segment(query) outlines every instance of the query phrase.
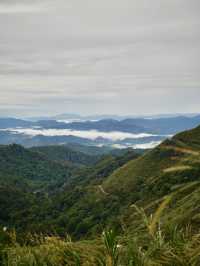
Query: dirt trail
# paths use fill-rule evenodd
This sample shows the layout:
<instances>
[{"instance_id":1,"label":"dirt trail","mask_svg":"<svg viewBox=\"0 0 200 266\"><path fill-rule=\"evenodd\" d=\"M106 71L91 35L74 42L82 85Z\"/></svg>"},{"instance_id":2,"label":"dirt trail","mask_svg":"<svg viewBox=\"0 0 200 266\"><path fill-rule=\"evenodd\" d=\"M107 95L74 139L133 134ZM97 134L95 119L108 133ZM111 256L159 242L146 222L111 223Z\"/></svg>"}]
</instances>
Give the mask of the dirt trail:
<instances>
[{"instance_id":1,"label":"dirt trail","mask_svg":"<svg viewBox=\"0 0 200 266\"><path fill-rule=\"evenodd\" d=\"M164 169L163 172L168 173L168 172L181 171L192 169L192 167L191 166L183 165L181 166L175 166Z\"/></svg>"},{"instance_id":2,"label":"dirt trail","mask_svg":"<svg viewBox=\"0 0 200 266\"><path fill-rule=\"evenodd\" d=\"M200 155L200 153L197 151L192 150L187 148L176 147L172 146L166 146L168 145L162 147L169 150L172 149L176 151L191 155L195 155L196 156Z\"/></svg>"},{"instance_id":3,"label":"dirt trail","mask_svg":"<svg viewBox=\"0 0 200 266\"><path fill-rule=\"evenodd\" d=\"M99 185L98 187L100 190L104 195L108 195L109 193L106 192L102 186L103 185Z\"/></svg>"}]
</instances>

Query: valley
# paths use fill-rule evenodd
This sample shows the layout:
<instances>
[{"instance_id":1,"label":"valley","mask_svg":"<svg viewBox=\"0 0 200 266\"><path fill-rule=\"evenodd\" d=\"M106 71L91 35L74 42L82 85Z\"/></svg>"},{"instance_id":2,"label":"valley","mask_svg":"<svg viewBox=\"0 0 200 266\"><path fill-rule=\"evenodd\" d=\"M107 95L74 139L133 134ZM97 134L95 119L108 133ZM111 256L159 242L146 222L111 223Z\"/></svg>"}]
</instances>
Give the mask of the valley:
<instances>
[{"instance_id":1,"label":"valley","mask_svg":"<svg viewBox=\"0 0 200 266\"><path fill-rule=\"evenodd\" d=\"M137 253L138 259L142 260L138 245L142 248L147 260L145 265L175 265L173 256L186 256L186 261L192 259L189 253L182 255L186 250L182 241L182 249L178 250L178 246L171 244L172 230L180 230L175 232L177 238L186 238L186 232L188 224L191 232L187 236L187 243L193 245L196 253L197 242L192 242L193 236L197 241L200 222L199 218L200 190L200 127L179 133L149 151L128 149L120 150L107 149L101 150L83 146L74 145L33 147L28 149L16 144L0 147L0 210L1 237L9 237L4 242L12 246L10 238L14 228L17 235L16 244L21 246L25 239L30 242L29 235L38 235L49 236L49 242L42 238L39 244L34 241L33 248L27 244L30 254L34 257L34 249L38 249L38 260L42 259L40 253L44 247L50 252L51 248L55 249L55 245L59 245L62 259L66 249L68 261L72 260L69 265L75 265L77 257L83 265L99 265L95 258L95 252L104 261L110 256L112 262L115 256L107 253L112 246L106 246L109 237L113 238L113 244L125 245L123 251L118 251L118 265L128 265L126 261L131 260ZM149 247L158 252L156 241L162 241L163 245L159 260L165 257L169 264L164 263L159 264L157 256L148 257ZM24 252L24 246L12 248L13 252ZM163 252L169 252L169 246L174 253L172 257ZM129 254L127 249L130 244L134 250ZM100 236L105 229L105 233L103 243ZM145 244L148 240L150 245L146 252ZM84 258L90 250L87 264ZM12 255L9 250L8 255L12 262ZM199 263L199 252L195 262ZM20 256L19 263L26 257ZM67 236L74 241L65 240ZM136 246L132 243L131 239L135 241ZM53 261L51 255L48 260ZM3 228L8 228L3 232ZM156 237L162 237L160 240Z\"/></svg>"}]
</instances>

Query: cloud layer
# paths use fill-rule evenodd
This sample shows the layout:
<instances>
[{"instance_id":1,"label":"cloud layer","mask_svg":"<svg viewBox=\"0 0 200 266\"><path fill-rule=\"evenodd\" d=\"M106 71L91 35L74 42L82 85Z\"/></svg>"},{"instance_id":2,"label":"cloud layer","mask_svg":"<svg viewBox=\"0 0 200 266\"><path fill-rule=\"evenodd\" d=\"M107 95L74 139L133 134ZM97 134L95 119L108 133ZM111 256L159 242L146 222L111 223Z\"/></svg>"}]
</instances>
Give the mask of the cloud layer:
<instances>
[{"instance_id":1,"label":"cloud layer","mask_svg":"<svg viewBox=\"0 0 200 266\"><path fill-rule=\"evenodd\" d=\"M120 132L116 131L112 132L104 132L93 130L86 131L82 131L67 129L49 129L19 128L13 128L9 129L5 129L5 131L11 131L9 132L24 134L30 136L35 136L39 135L48 136L74 136L94 140L98 138L102 138L107 139L111 141L125 140L126 138L137 139L156 136L156 135L149 134L147 133L143 133L137 134Z\"/></svg>"},{"instance_id":2,"label":"cloud layer","mask_svg":"<svg viewBox=\"0 0 200 266\"><path fill-rule=\"evenodd\" d=\"M98 113L139 114L177 112L199 112L200 86L200 54L199 50L200 42L200 3L196 0L170 0L166 1L154 0L111 0L107 1L89 0L71 0L67 1L61 0L26 1L18 0L0 0L0 99L0 114L16 115L53 114L63 112L75 112L85 114Z\"/></svg>"}]
</instances>

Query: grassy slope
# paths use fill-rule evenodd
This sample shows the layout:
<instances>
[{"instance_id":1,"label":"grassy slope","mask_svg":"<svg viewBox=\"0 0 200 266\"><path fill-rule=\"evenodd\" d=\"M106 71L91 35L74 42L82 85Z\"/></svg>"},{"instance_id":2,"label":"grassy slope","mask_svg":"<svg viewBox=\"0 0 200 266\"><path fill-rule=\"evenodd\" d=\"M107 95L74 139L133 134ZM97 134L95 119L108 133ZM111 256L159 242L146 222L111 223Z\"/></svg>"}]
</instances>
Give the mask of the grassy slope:
<instances>
[{"instance_id":1,"label":"grassy slope","mask_svg":"<svg viewBox=\"0 0 200 266\"><path fill-rule=\"evenodd\" d=\"M200 127L190 132L185 132L175 137L171 140L167 140L156 148L139 157L132 160L128 159L120 163L121 158L118 162L111 157L100 162L93 168L84 170L75 177L71 186L66 186L62 193L57 194L53 200L53 205L49 206L50 209L57 210L54 217L52 217L52 224L62 232L63 228L76 237L89 236L101 232L104 227L108 226L137 228L139 218L135 219L136 211L131 207L134 203L142 207L146 210L148 215L154 212L162 200L168 195L171 199L163 214L165 224L167 220L177 220L181 223L192 221L198 224L198 221L193 219L193 215L197 211L196 206L199 202L200 161L198 142L198 136L200 133ZM187 135L190 134L189 141ZM136 223L132 222L136 219Z\"/></svg>"},{"instance_id":2,"label":"grassy slope","mask_svg":"<svg viewBox=\"0 0 200 266\"><path fill-rule=\"evenodd\" d=\"M164 211L161 210L164 223L177 220L180 224L190 222L199 225L198 209L200 198L199 194L200 188L200 126L196 129L182 133L176 136L171 140L167 140L156 148L137 158L132 153L115 159L111 156L106 157L94 167L82 169L74 176L70 183L66 183L59 192L53 195L47 203L42 203L40 215L42 219L38 219L38 227L43 229L51 227L61 234L67 231L77 237L90 236L101 232L104 227L112 225L124 229L127 225L131 230L139 227L139 220L133 207L133 203L144 208L148 215L152 214L167 195L170 199L167 206L163 207ZM41 169L39 162L36 165L34 160L34 168L28 169L34 173L36 169ZM17 170L24 173L24 169L20 167L17 164ZM55 171L55 161L49 171ZM24 159L28 160L31 153ZM32 166L31 161L26 166ZM34 213L32 222L35 222ZM27 151L20 150L22 153Z\"/></svg>"},{"instance_id":3,"label":"grassy slope","mask_svg":"<svg viewBox=\"0 0 200 266\"><path fill-rule=\"evenodd\" d=\"M177 135L171 140L167 140L159 146L136 160L128 162L128 163L116 171L101 184L108 196L104 195L104 200L108 199L115 198L119 205L123 204L123 208L119 208L119 213L129 225L133 222L134 210L129 207L134 203L145 208L149 214L153 212L161 200L167 195L174 194L168 208L165 213L163 220L166 222L168 220L178 220L180 223L193 221L199 225L200 219L198 214L200 210L197 206L199 206L200 200L200 127Z\"/></svg>"},{"instance_id":4,"label":"grassy slope","mask_svg":"<svg viewBox=\"0 0 200 266\"><path fill-rule=\"evenodd\" d=\"M177 135L171 140L166 141L155 149L142 156L127 163L107 177L111 161L107 160L98 164L98 170L89 172L94 182L86 184L81 177L77 178L73 188L76 203L72 206L68 199L63 198L54 203L58 214L62 213L63 217L59 217L61 225L70 219L71 229L76 235L80 234L87 236L88 232L98 232L111 222L112 226L118 220L122 223L126 233L116 241L114 237L107 238L106 249L99 243L99 239L93 242L85 241L74 243L60 240L56 238L49 238L47 242L31 246L23 246L15 245L7 250L10 265L22 265L30 265L34 259L37 261L36 265L45 265L49 264L57 266L62 261L70 265L141 265L148 266L175 265L179 266L200 265L199 238L200 214L200 128ZM146 227L144 225L144 220L135 208L134 203L143 208L148 215ZM189 223L194 225L193 229L186 227L186 231L177 229L176 225L185 225ZM102 264L96 263L101 251ZM117 263L113 262L116 253ZM77 260L77 254L80 258L80 264ZM161 231L158 225L161 221ZM150 217L153 212L152 220ZM192 231L194 228L197 232Z\"/></svg>"},{"instance_id":5,"label":"grassy slope","mask_svg":"<svg viewBox=\"0 0 200 266\"><path fill-rule=\"evenodd\" d=\"M61 224L64 223L69 232L71 232L76 236L95 234L100 231L106 226L110 225L118 227L135 227L138 222L138 217L136 224L133 222L135 218L135 209L130 207L135 204L144 208L149 215L156 210L157 207L168 194L170 198L169 206L165 206L164 221L172 219L177 220L181 223L188 221L194 221L192 214L197 211L196 206L200 198L198 193L200 178L200 158L199 154L197 136L200 132L200 128L197 128L190 134L189 144L180 140L178 135L174 139L166 141L156 148L140 157L130 161L126 164L124 164L107 177L100 172L99 177L97 172L93 171L93 176L84 184L77 179L74 187L72 191L73 197L71 198L64 196L55 200L57 209L61 205L62 216L58 218ZM185 137L187 141L187 132L181 135L181 138ZM195 147L190 144L195 142ZM107 160L108 166L111 164Z\"/></svg>"},{"instance_id":6,"label":"grassy slope","mask_svg":"<svg viewBox=\"0 0 200 266\"><path fill-rule=\"evenodd\" d=\"M78 172L76 176L72 179L70 183L63 187L63 191L56 194L53 199L52 203L49 207L49 211L52 209L57 210L53 216L52 214L52 224L54 224L55 228L60 228L58 233L64 233L63 230L64 230L77 237L87 234L91 235L92 234L102 230L102 226L105 215L107 216L109 214L109 210L105 210L104 205L101 201L98 204L96 197L96 190L100 191L100 187L102 180L106 179L111 173L119 167L123 165L130 160L139 156L133 151L129 151L122 156L116 157L110 156L106 156L93 167L83 169Z\"/></svg>"}]
</instances>

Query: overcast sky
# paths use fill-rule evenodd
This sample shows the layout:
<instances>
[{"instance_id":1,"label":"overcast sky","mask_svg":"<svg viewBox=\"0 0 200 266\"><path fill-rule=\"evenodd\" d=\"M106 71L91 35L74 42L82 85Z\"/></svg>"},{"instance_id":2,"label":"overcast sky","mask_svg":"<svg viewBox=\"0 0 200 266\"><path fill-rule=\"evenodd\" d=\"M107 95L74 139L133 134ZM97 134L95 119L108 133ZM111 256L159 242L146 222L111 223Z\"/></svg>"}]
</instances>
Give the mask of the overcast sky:
<instances>
[{"instance_id":1,"label":"overcast sky","mask_svg":"<svg viewBox=\"0 0 200 266\"><path fill-rule=\"evenodd\" d=\"M100 114L124 114L133 115L182 112L200 112L200 0L74 0L0 0L0 115L45 115L61 113Z\"/></svg>"}]
</instances>

